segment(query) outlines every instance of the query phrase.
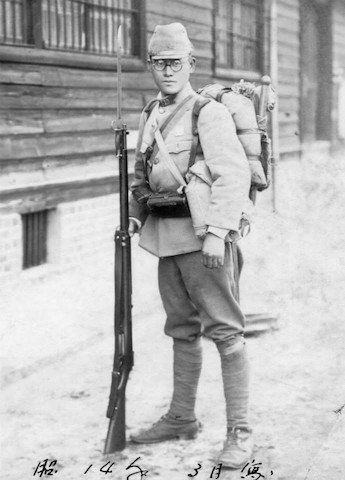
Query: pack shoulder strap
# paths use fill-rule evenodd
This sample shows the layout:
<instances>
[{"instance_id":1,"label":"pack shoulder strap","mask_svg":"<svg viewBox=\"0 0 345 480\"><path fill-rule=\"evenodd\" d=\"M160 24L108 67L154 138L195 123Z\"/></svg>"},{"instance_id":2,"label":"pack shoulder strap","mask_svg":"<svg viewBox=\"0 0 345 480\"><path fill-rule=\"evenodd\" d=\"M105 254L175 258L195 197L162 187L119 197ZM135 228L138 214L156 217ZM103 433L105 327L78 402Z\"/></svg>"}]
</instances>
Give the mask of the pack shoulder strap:
<instances>
[{"instance_id":1,"label":"pack shoulder strap","mask_svg":"<svg viewBox=\"0 0 345 480\"><path fill-rule=\"evenodd\" d=\"M171 158L159 128L157 125L154 133L157 145L162 157L162 159L170 171L174 178L180 185L180 187L185 187L187 184L174 161Z\"/></svg>"},{"instance_id":2,"label":"pack shoulder strap","mask_svg":"<svg viewBox=\"0 0 345 480\"><path fill-rule=\"evenodd\" d=\"M192 113L192 129L193 139L190 154L188 166L189 169L195 162L195 160L199 143L198 127L197 124L200 112L203 107L212 100L209 98L198 96L195 102Z\"/></svg>"},{"instance_id":3,"label":"pack shoulder strap","mask_svg":"<svg viewBox=\"0 0 345 480\"><path fill-rule=\"evenodd\" d=\"M154 107L159 101L158 99L153 99L144 107L144 111L146 115L146 118L148 118L152 111Z\"/></svg>"},{"instance_id":4,"label":"pack shoulder strap","mask_svg":"<svg viewBox=\"0 0 345 480\"><path fill-rule=\"evenodd\" d=\"M160 130L164 140L168 134L171 130L176 124L180 118L184 113L184 107L189 101L195 97L195 95L191 94L182 101L173 111L167 118L163 123ZM143 159L144 164L143 166L146 183L149 185L148 160L153 157L157 154L158 150L156 139L155 138L152 144L147 150L146 155L146 160ZM157 99L153 99L147 106L144 110L147 114L146 120L148 120L156 103L157 103Z\"/></svg>"},{"instance_id":5,"label":"pack shoulder strap","mask_svg":"<svg viewBox=\"0 0 345 480\"><path fill-rule=\"evenodd\" d=\"M228 93L232 91L232 88L230 87L225 87L219 91L216 97L216 101L221 103L222 102L222 98L225 93Z\"/></svg>"},{"instance_id":6,"label":"pack shoulder strap","mask_svg":"<svg viewBox=\"0 0 345 480\"><path fill-rule=\"evenodd\" d=\"M237 135L254 134L260 134L260 135L265 132L264 131L258 128L248 128L244 129L236 129Z\"/></svg>"},{"instance_id":7,"label":"pack shoulder strap","mask_svg":"<svg viewBox=\"0 0 345 480\"><path fill-rule=\"evenodd\" d=\"M180 116L184 114L184 110L183 107L195 96L194 95L190 95L183 100L173 111L167 118L163 123L160 129L162 135L164 140L168 134L178 121ZM157 154L157 145L155 139L150 148L150 157Z\"/></svg>"}]
</instances>

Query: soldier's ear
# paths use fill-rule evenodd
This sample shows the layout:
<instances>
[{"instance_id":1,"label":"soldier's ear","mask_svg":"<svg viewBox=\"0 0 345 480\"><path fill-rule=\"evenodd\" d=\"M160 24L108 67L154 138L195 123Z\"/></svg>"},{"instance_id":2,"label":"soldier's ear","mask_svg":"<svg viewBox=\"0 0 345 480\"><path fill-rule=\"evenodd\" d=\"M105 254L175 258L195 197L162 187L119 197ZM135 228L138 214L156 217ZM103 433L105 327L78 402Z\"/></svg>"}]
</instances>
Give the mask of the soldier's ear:
<instances>
[{"instance_id":1,"label":"soldier's ear","mask_svg":"<svg viewBox=\"0 0 345 480\"><path fill-rule=\"evenodd\" d=\"M192 74L195 70L196 65L196 61L195 57L191 56L190 59L190 66L191 70L190 70Z\"/></svg>"}]
</instances>

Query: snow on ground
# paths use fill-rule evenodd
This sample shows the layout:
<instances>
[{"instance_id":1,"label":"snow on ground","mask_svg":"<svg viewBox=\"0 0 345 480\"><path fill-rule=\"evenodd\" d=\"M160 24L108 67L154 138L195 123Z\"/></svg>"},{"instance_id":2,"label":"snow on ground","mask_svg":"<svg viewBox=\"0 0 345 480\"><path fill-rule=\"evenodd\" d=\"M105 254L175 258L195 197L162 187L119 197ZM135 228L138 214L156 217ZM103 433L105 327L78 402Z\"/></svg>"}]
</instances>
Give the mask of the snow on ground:
<instances>
[{"instance_id":1,"label":"snow on ground","mask_svg":"<svg viewBox=\"0 0 345 480\"><path fill-rule=\"evenodd\" d=\"M241 300L245 312L267 312L279 315L279 329L247 340L251 369L251 417L255 432L254 460L262 463L260 472L267 478L283 480L344 480L344 414L335 413L345 402L344 348L345 340L344 304L345 278L345 222L343 213L345 169L342 155L330 159L307 158L302 162L290 161L282 162L278 170L277 193L277 213L273 214L270 207L270 191L258 195L258 216L251 235L241 243L246 261L241 284ZM196 440L166 442L158 445L138 446L128 443L127 448L114 456L104 457L102 451L107 425L105 414L109 388L113 349L112 326L112 265L110 251L95 263L91 261L81 268L54 274L45 279L22 283L20 290L3 292L1 307L6 320L2 328L2 343L8 358L4 360L3 378L8 383L2 394L2 453L1 478L12 480L31 478L38 462L46 458L57 460L55 476L64 480L113 478L123 480L136 470L125 468L139 456L138 463L149 471L146 478L169 480L186 479L200 463L202 467L195 478L203 480L210 477L225 435L225 415L218 354L210 342L204 341L204 362L198 397L197 414L204 428ZM167 411L171 393L171 340L163 335L164 316L157 293L156 260L138 248L133 242L134 287L133 310L135 364L127 389L127 434L149 425ZM221 480L240 478L245 474L221 471ZM114 462L112 473L106 474L98 470L108 461Z\"/></svg>"}]
</instances>

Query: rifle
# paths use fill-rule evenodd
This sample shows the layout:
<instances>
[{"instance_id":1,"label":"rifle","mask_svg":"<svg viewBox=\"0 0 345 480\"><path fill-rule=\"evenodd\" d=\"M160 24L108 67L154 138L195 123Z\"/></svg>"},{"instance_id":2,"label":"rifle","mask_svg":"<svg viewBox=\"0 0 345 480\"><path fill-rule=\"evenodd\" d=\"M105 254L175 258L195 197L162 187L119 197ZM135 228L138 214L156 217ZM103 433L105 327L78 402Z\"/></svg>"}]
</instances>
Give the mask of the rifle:
<instances>
[{"instance_id":1,"label":"rifle","mask_svg":"<svg viewBox=\"0 0 345 480\"><path fill-rule=\"evenodd\" d=\"M129 221L128 214L128 181L127 136L128 132L126 124L121 120L122 101L121 66L122 44L121 25L118 30L117 68L118 80L118 93L117 120L112 122L112 126L115 133L115 155L118 159L119 169L120 222L120 226L115 231L115 265L114 270L115 294L114 328L115 348L110 392L107 416L110 420L104 450L105 455L125 448L126 439L125 416L125 391L130 372L133 366L131 300L132 289L131 282L131 251L130 238L128 232Z\"/></svg>"}]
</instances>

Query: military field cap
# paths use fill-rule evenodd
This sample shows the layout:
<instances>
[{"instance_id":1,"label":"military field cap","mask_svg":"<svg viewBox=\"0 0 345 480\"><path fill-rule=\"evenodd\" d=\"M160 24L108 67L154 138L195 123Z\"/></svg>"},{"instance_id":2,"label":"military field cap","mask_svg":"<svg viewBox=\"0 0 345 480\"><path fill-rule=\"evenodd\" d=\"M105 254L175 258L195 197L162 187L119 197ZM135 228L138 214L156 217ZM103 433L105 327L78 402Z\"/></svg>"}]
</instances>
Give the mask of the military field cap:
<instances>
[{"instance_id":1,"label":"military field cap","mask_svg":"<svg viewBox=\"0 0 345 480\"><path fill-rule=\"evenodd\" d=\"M153 59L180 58L187 55L193 51L193 46L189 39L185 27L180 23L175 22L167 25L157 25L154 31L148 46L148 55Z\"/></svg>"}]
</instances>

